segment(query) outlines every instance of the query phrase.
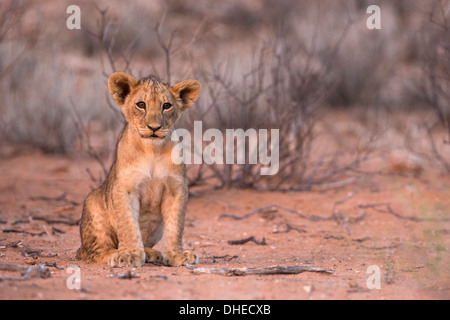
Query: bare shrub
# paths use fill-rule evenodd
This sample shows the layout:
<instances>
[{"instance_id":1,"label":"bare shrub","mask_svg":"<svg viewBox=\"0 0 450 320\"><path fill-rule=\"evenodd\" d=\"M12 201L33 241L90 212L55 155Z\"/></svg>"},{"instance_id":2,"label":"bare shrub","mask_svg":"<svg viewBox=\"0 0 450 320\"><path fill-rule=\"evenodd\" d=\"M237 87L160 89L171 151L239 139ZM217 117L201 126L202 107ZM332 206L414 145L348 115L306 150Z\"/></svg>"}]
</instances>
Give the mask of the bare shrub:
<instances>
[{"instance_id":1,"label":"bare shrub","mask_svg":"<svg viewBox=\"0 0 450 320\"><path fill-rule=\"evenodd\" d=\"M35 45L39 34L39 30L38 26L32 23L26 27L19 23L16 23L27 13L27 7L22 1L7 0L0 2L0 44L4 45L6 43L10 44L15 43L19 44L17 50L14 55L2 57L0 61L0 79L4 78L13 70L25 53Z\"/></svg>"},{"instance_id":2,"label":"bare shrub","mask_svg":"<svg viewBox=\"0 0 450 320\"><path fill-rule=\"evenodd\" d=\"M40 62L33 54L39 35L39 26L33 22L19 23L28 13L28 6L21 1L10 1L0 2L0 50L2 58L0 62L0 89L2 93L2 103L0 107L0 134L4 140L22 144L27 144L40 147L45 151L54 152L63 152L69 149L73 142L73 134L61 134L71 131L70 128L65 128L64 111L55 108L51 96L56 93L55 87L50 88L42 93L42 89L39 84L45 83L48 75L45 69L46 62ZM54 73L52 79L56 79Z\"/></svg>"},{"instance_id":3,"label":"bare shrub","mask_svg":"<svg viewBox=\"0 0 450 320\"><path fill-rule=\"evenodd\" d=\"M37 147L48 153L71 153L78 141L82 128L77 127L73 121L73 106L70 99L75 99L82 108L79 112L83 114L85 118L98 118L95 109L90 107L96 105L96 101L90 99L92 92L97 88L86 83L80 83L78 78L67 72L65 64L60 60L41 54L37 51L32 51L26 55L9 75L8 82L4 81L0 85L0 89L4 94L1 110L0 129L6 141ZM9 51L11 55L16 51ZM4 57L5 55L8 51L4 51Z\"/></svg>"},{"instance_id":4,"label":"bare shrub","mask_svg":"<svg viewBox=\"0 0 450 320\"><path fill-rule=\"evenodd\" d=\"M450 3L447 1L439 0L434 3L430 11L427 13L428 19L427 23L423 26L421 34L422 49L421 56L421 62L424 73L423 80L417 83L417 87L422 93L422 97L425 104L429 107L432 112L432 117L424 122L424 126L429 145L428 146L429 152L447 172L450 172L450 161L448 157L448 152L450 152L450 41ZM409 140L409 145L412 149L416 144Z\"/></svg>"},{"instance_id":5,"label":"bare shrub","mask_svg":"<svg viewBox=\"0 0 450 320\"><path fill-rule=\"evenodd\" d=\"M32 6L25 2L12 0L0 2L0 53L2 57L0 61L0 90L2 94L2 103L0 107L0 133L2 140L7 141L14 145L28 145L39 148L45 152L66 154L74 152L79 144L79 137L84 129L74 122L74 115L73 100L79 107L78 111L86 119L96 120L102 125L107 125L108 112L98 112L97 86L82 80L87 74L97 76L87 66L81 71L71 62L76 61L72 55L53 55L60 49L57 43L47 41L49 35L42 32L36 14Z\"/></svg>"},{"instance_id":6,"label":"bare shrub","mask_svg":"<svg viewBox=\"0 0 450 320\"><path fill-rule=\"evenodd\" d=\"M264 176L260 174L261 164L226 165L198 166L190 180L191 184L203 183L205 179L214 179L219 187L241 187L274 190L307 190L315 186L340 181L355 171L368 157L373 151L371 141L374 136L359 147L332 151L328 148L319 149L320 133L317 126L318 118L325 110L326 101L337 85L329 79L336 79L329 73L339 45L339 39L326 48L320 48L328 53L328 61L324 63L323 54L312 50L299 40L275 38L254 54L249 62L230 59L225 63L217 65L210 71L199 72L205 86L203 97L195 108L189 112L183 123L188 127L193 120L203 120L203 129L216 128L222 130L239 128L244 130L255 129L278 129L280 137L280 167L277 176ZM254 151L247 146L246 155ZM317 58L322 54L322 59Z\"/></svg>"},{"instance_id":7,"label":"bare shrub","mask_svg":"<svg viewBox=\"0 0 450 320\"><path fill-rule=\"evenodd\" d=\"M340 34L322 39L323 32L317 32L322 16L318 15L310 28L304 31L298 23L309 24L310 20L302 22L292 18L311 5L305 2L293 7L295 1L283 0L276 10L270 11L265 8L280 3L273 0L265 0L261 20L244 20L248 16L254 17L259 6L250 1L243 4L222 4L227 9L208 17L201 5L190 6L189 14L198 18L187 25L174 22L168 15L174 12L180 16L182 11L173 11L181 2L169 0L155 20L137 21L106 8L93 7L88 16L96 18L82 20L83 37L88 37L96 47L89 55L89 62L99 58L101 74L87 80L80 75L71 78L65 70L64 62L45 55L40 51L33 51L2 85L6 88L15 83L29 87L37 83L26 95L19 97L19 89L9 91L9 100L15 107L2 116L2 128L10 141L30 143L50 152L69 152L77 147L83 148L100 166L100 174L91 173L92 182L98 183L106 172L107 155L112 153L114 143L99 146L93 143L92 121L109 122L102 134L114 136L110 141L115 141L117 130L123 123L122 114L107 92L106 79L114 71L128 72L138 77L157 72L172 84L177 80L191 76L199 79L203 85L202 95L196 106L185 115L179 126L191 129L195 120L202 120L204 128L233 129L278 129L280 133L280 168L276 177L260 176L261 164L188 166L190 184L212 182L219 187L246 187L275 190L307 190L313 186L345 180L370 153L371 145L365 144L352 148L331 149L325 137L329 133L321 118L343 78L337 65L338 58L345 56L341 41L346 38L349 26L344 25ZM236 28L231 27L225 32L218 27L214 37L208 38L214 17L219 17L222 24L230 23L228 19L236 19ZM241 36L239 29L248 24L258 35L251 39L248 32ZM44 79L59 79L47 90L43 89ZM136 48L147 48L144 42L152 48L150 54ZM18 122L12 120L18 114L23 115ZM199 43L205 52L196 49L194 45ZM316 5L316 12L323 12L321 5ZM241 16L229 16L238 11ZM98 87L90 88L95 81ZM301 16L308 18L309 12Z\"/></svg>"}]
</instances>

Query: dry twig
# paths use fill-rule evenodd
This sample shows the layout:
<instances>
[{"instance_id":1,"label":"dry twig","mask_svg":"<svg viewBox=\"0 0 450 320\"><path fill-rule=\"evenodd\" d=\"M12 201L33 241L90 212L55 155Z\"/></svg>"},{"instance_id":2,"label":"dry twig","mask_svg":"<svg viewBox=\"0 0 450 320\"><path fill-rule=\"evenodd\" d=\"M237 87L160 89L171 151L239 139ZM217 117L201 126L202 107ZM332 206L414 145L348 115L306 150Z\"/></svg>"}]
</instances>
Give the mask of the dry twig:
<instances>
[{"instance_id":1,"label":"dry twig","mask_svg":"<svg viewBox=\"0 0 450 320\"><path fill-rule=\"evenodd\" d=\"M41 196L32 196L31 195L30 200L35 201L41 200L44 201L62 201L66 199L67 193L68 192L65 192L60 195L55 197Z\"/></svg>"},{"instance_id":2,"label":"dry twig","mask_svg":"<svg viewBox=\"0 0 450 320\"><path fill-rule=\"evenodd\" d=\"M329 236L325 236L324 239L327 240L332 239L342 241L340 240L345 240L345 237L341 236L335 236L331 235Z\"/></svg>"},{"instance_id":3,"label":"dry twig","mask_svg":"<svg viewBox=\"0 0 450 320\"><path fill-rule=\"evenodd\" d=\"M414 222L435 221L439 221L443 222L445 221L449 221L449 219L447 218L424 218L413 216L408 217L401 215L393 210L390 204L391 203L370 203L372 204L368 204L358 205L358 208L363 209L371 209L377 212L382 213L386 213L390 214L399 219L412 221Z\"/></svg>"},{"instance_id":4,"label":"dry twig","mask_svg":"<svg viewBox=\"0 0 450 320\"><path fill-rule=\"evenodd\" d=\"M135 272L129 271L126 272L121 274L112 273L110 276L110 277L114 277L120 279L124 279L129 280L137 278L139 278L139 276L137 276Z\"/></svg>"},{"instance_id":5,"label":"dry twig","mask_svg":"<svg viewBox=\"0 0 450 320\"><path fill-rule=\"evenodd\" d=\"M5 229L1 231L4 233L13 233L24 234L34 236L42 236L48 233L44 231L40 233L36 233L30 232L23 230L9 229Z\"/></svg>"},{"instance_id":6,"label":"dry twig","mask_svg":"<svg viewBox=\"0 0 450 320\"><path fill-rule=\"evenodd\" d=\"M53 254L46 254L48 255L42 254L43 250L28 250L24 252L22 252L22 256L27 257L31 257L35 259L39 258L37 257L44 258L50 258L58 256L58 254L57 253Z\"/></svg>"},{"instance_id":7,"label":"dry twig","mask_svg":"<svg viewBox=\"0 0 450 320\"><path fill-rule=\"evenodd\" d=\"M11 224L14 226L20 224L29 224L31 222L30 219L19 219L15 221Z\"/></svg>"},{"instance_id":8,"label":"dry twig","mask_svg":"<svg viewBox=\"0 0 450 320\"><path fill-rule=\"evenodd\" d=\"M65 220L61 219L54 219L46 217L40 216L32 216L33 220L44 221L49 224L65 224L71 226L78 226L80 223L81 219L74 221Z\"/></svg>"},{"instance_id":9,"label":"dry twig","mask_svg":"<svg viewBox=\"0 0 450 320\"><path fill-rule=\"evenodd\" d=\"M264 236L261 241L255 240L257 239L253 236L247 238L239 240L232 240L228 241L228 244L233 245L241 245L251 241L257 244L258 245L267 245Z\"/></svg>"},{"instance_id":10,"label":"dry twig","mask_svg":"<svg viewBox=\"0 0 450 320\"><path fill-rule=\"evenodd\" d=\"M52 228L52 235L55 235L56 233L65 234L66 232L57 228L53 227Z\"/></svg>"},{"instance_id":11,"label":"dry twig","mask_svg":"<svg viewBox=\"0 0 450 320\"><path fill-rule=\"evenodd\" d=\"M46 267L51 267L55 268L59 270L64 270L64 267L62 267L58 265L54 262L55 263L44 263L43 265Z\"/></svg>"},{"instance_id":12,"label":"dry twig","mask_svg":"<svg viewBox=\"0 0 450 320\"><path fill-rule=\"evenodd\" d=\"M272 211L278 209L289 212L290 213L295 214L303 218L308 219L314 221L318 221L329 220L326 218L324 218L320 216L314 215L307 215L300 211L289 208L281 205L276 204L272 204L267 206L266 206L256 209L253 211L242 216L226 213L219 215L219 219L226 218L231 218L235 220L243 220L260 213L264 213Z\"/></svg>"},{"instance_id":13,"label":"dry twig","mask_svg":"<svg viewBox=\"0 0 450 320\"><path fill-rule=\"evenodd\" d=\"M238 256L236 255L232 256L227 254L228 255L220 256L214 256L210 257L213 259L214 262L216 259L222 259L226 261L230 261L238 258Z\"/></svg>"},{"instance_id":14,"label":"dry twig","mask_svg":"<svg viewBox=\"0 0 450 320\"><path fill-rule=\"evenodd\" d=\"M295 231L299 233L307 233L307 231L306 230L295 227L290 226L292 225L286 224L284 230L279 230L276 225L276 228L271 232L276 233L287 233L291 231Z\"/></svg>"},{"instance_id":15,"label":"dry twig","mask_svg":"<svg viewBox=\"0 0 450 320\"><path fill-rule=\"evenodd\" d=\"M17 241L10 243L11 244L0 245L0 249L13 248L18 248L18 247L23 245L22 242L23 241Z\"/></svg>"},{"instance_id":16,"label":"dry twig","mask_svg":"<svg viewBox=\"0 0 450 320\"><path fill-rule=\"evenodd\" d=\"M6 264L0 264L0 270L5 271L17 271L24 272L20 277L16 277L0 276L0 281L19 281L26 280L30 278L34 275L44 279L52 277L50 271L45 265L31 266L16 265Z\"/></svg>"},{"instance_id":17,"label":"dry twig","mask_svg":"<svg viewBox=\"0 0 450 320\"><path fill-rule=\"evenodd\" d=\"M332 269L327 269L308 266L279 266L257 267L231 268L215 268L199 267L191 265L187 265L187 268L198 274L216 274L228 276L235 276L258 275L264 275L287 274L299 274L305 272L311 272L326 273L331 274L335 271Z\"/></svg>"},{"instance_id":18,"label":"dry twig","mask_svg":"<svg viewBox=\"0 0 450 320\"><path fill-rule=\"evenodd\" d=\"M67 197L67 192L64 192L60 195L55 197L41 196L32 196L31 195L30 200L35 201L40 201L57 202L61 202L61 201L69 203L75 206L79 205L79 203L74 201L68 200Z\"/></svg>"},{"instance_id":19,"label":"dry twig","mask_svg":"<svg viewBox=\"0 0 450 320\"><path fill-rule=\"evenodd\" d=\"M357 239L352 239L353 242L362 243L366 241L372 240L372 238L368 237L363 237L365 238Z\"/></svg>"}]
</instances>

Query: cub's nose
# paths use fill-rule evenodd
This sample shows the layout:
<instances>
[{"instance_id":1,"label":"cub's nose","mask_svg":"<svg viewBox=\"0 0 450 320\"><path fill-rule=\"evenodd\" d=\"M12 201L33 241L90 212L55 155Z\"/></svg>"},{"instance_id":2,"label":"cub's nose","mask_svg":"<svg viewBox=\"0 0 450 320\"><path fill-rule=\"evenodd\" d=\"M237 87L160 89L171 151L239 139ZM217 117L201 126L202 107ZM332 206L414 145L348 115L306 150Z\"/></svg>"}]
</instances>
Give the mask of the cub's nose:
<instances>
[{"instance_id":1,"label":"cub's nose","mask_svg":"<svg viewBox=\"0 0 450 320\"><path fill-rule=\"evenodd\" d=\"M148 128L154 132L155 132L161 129L163 127L161 126L157 126L159 127L153 126L153 127L149 125L147 125Z\"/></svg>"}]
</instances>

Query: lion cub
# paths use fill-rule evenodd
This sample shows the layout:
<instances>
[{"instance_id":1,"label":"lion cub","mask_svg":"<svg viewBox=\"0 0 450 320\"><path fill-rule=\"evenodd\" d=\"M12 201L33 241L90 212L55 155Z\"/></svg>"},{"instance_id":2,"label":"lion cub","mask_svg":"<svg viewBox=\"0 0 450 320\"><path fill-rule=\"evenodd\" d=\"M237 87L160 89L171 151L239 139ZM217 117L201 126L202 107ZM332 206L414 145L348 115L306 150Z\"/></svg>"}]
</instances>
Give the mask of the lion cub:
<instances>
[{"instance_id":1,"label":"lion cub","mask_svg":"<svg viewBox=\"0 0 450 320\"><path fill-rule=\"evenodd\" d=\"M159 261L172 266L197 262L197 256L191 252L182 250L182 238L188 193L187 185L185 181L185 165L175 165L170 158L174 143L170 139L174 124L182 113L192 106L199 96L201 84L195 80L186 80L171 87L153 75L138 81L130 75L119 72L111 75L108 81L109 91L124 113L127 124L119 136L114 163L105 181L100 187L89 194L85 200L80 230L81 238L81 245L76 258L97 262L106 262L111 266L140 266L145 262ZM161 253L151 248L162 238L163 242Z\"/></svg>"}]
</instances>

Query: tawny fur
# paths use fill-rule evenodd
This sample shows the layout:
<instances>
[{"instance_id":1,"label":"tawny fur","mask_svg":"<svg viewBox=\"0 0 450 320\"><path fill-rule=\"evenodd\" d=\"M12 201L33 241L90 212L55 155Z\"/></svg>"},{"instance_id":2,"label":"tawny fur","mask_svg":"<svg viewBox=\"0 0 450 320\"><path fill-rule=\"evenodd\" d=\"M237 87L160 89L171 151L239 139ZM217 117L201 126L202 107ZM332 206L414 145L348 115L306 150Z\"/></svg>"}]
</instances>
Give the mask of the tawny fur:
<instances>
[{"instance_id":1,"label":"tawny fur","mask_svg":"<svg viewBox=\"0 0 450 320\"><path fill-rule=\"evenodd\" d=\"M99 262L106 262L111 266L140 266L145 262L160 261L172 266L177 266L187 263L196 263L197 255L182 249L182 238L188 193L184 164L177 165L172 162L171 155L174 144L170 138L174 124L182 112L188 110L197 99L200 91L200 83L195 80L186 80L171 87L154 76L147 77L139 81L124 73L113 73L108 80L108 87L113 97L124 113L127 123L118 140L115 161L105 181L100 187L89 194L85 200L80 230L81 238L81 246L77 254L78 259ZM161 252L151 249L161 238L163 243Z\"/></svg>"}]
</instances>

